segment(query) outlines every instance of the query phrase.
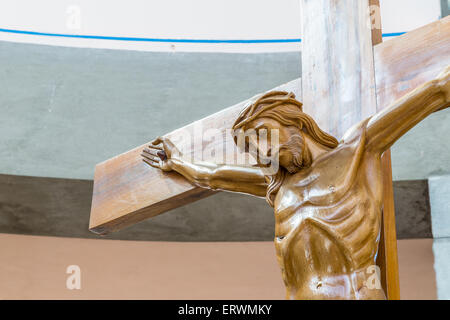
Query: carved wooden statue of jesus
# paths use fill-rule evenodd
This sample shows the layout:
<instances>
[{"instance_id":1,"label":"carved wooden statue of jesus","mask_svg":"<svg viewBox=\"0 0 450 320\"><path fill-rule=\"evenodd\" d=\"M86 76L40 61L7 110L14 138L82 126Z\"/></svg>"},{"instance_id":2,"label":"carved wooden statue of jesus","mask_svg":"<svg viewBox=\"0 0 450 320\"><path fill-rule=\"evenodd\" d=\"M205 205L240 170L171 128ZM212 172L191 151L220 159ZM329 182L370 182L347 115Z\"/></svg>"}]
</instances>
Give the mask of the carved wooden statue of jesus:
<instances>
[{"instance_id":1,"label":"carved wooden statue of jesus","mask_svg":"<svg viewBox=\"0 0 450 320\"><path fill-rule=\"evenodd\" d=\"M382 203L381 154L410 129L433 112L450 106L450 68L448 67L434 80L426 83L403 97L384 110L362 121L348 130L340 142L320 129L314 120L302 111L302 103L296 100L293 94L277 91L265 94L244 109L234 124L235 141L244 141L241 147L242 152L250 152L260 166L240 166L187 162L172 142L166 138L159 138L143 151L144 162L163 171L176 171L195 185L210 189L245 193L265 198L275 211L275 247L289 299L385 299L383 289L367 286L370 275L366 270L375 264L379 243ZM274 130L279 134L279 143L276 148L261 148L262 137L269 139ZM259 140L241 138L245 130L267 130L268 135L258 135ZM270 175L266 172L267 159L278 159L279 169Z\"/></svg>"}]
</instances>

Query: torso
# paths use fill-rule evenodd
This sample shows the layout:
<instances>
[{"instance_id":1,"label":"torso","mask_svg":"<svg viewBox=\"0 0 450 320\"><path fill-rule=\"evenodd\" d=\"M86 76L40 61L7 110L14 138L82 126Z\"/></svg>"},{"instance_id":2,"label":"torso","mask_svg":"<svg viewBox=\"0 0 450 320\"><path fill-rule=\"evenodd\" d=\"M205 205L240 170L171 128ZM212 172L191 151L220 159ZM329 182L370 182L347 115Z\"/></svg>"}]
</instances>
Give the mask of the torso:
<instances>
[{"instance_id":1,"label":"torso","mask_svg":"<svg viewBox=\"0 0 450 320\"><path fill-rule=\"evenodd\" d=\"M288 299L357 299L384 298L383 291L366 287L367 280L372 274L365 271L370 266L375 265L379 238L382 203L382 182L380 157L364 151L364 128L358 128L350 140L342 142L338 147L316 159L310 167L288 177L279 190L274 202L276 229L275 227L275 245L278 259L286 286Z\"/></svg>"}]
</instances>

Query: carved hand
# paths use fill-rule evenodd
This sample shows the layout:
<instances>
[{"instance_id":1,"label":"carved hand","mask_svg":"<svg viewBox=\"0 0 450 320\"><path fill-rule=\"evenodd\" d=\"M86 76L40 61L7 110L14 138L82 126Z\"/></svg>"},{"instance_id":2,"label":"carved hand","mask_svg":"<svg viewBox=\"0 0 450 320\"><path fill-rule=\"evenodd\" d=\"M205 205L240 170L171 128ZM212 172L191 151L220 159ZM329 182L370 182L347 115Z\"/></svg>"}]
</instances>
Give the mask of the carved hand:
<instances>
[{"instance_id":1,"label":"carved hand","mask_svg":"<svg viewBox=\"0 0 450 320\"><path fill-rule=\"evenodd\" d=\"M168 138L159 137L154 140L151 143L148 147L144 149L141 155L143 157L143 161L151 166L162 170L163 171L172 171L173 169L172 165L173 165L172 159L176 156L182 155L176 147Z\"/></svg>"}]
</instances>

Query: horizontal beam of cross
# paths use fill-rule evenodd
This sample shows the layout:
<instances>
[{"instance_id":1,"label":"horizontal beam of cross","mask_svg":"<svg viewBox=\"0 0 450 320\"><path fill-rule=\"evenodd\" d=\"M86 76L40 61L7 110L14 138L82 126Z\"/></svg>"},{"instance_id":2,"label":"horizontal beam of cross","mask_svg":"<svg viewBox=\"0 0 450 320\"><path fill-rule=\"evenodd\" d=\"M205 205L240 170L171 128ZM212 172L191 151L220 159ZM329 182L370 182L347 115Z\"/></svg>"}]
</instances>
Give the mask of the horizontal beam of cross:
<instances>
[{"instance_id":1,"label":"horizontal beam of cross","mask_svg":"<svg viewBox=\"0 0 450 320\"><path fill-rule=\"evenodd\" d=\"M214 193L194 186L176 173L165 173L147 166L141 160L140 155L143 145L99 164L95 168L93 199L91 208L90 231L102 234L114 231L175 208L193 202ZM450 40L450 16L441 20L387 42L377 45L374 52L376 88L379 103L383 107L421 84L434 78L449 62ZM248 101L245 101L166 135L176 140L177 136L195 130L196 125L200 124L204 130L209 128L230 129L237 115ZM193 146L188 152L194 153L203 149L206 154L215 147L214 142L194 141ZM277 88L277 90L292 91L300 98L300 78ZM330 130L325 123L323 128L326 132ZM226 140L232 139L229 135Z\"/></svg>"},{"instance_id":2,"label":"horizontal beam of cross","mask_svg":"<svg viewBox=\"0 0 450 320\"><path fill-rule=\"evenodd\" d=\"M93 197L90 220L90 231L102 234L117 230L150 217L195 201L213 194L215 192L194 186L176 172L163 172L153 168L144 163L140 154L146 145L142 145L97 165L95 169ZM179 148L190 154L213 154L209 152L216 147L216 143L225 143L233 147L232 137L225 134L227 129L231 128L239 113L248 102L253 100L256 96L165 135L175 142L186 134L197 139L189 146L177 144ZM210 128L219 129L224 135L224 141L200 141L202 134ZM294 92L297 96L301 96L301 80L297 79L273 89ZM201 127L200 136L196 131ZM237 152L233 148L228 152ZM208 160L207 156L203 160Z\"/></svg>"}]
</instances>

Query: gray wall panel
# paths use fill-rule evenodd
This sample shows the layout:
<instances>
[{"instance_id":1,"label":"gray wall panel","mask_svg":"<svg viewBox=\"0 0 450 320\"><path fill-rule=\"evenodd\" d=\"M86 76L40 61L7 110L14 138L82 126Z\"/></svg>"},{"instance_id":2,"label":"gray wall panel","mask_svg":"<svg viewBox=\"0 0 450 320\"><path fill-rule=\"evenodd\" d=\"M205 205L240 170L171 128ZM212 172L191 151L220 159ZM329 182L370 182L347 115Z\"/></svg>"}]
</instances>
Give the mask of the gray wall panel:
<instances>
[{"instance_id":1,"label":"gray wall panel","mask_svg":"<svg viewBox=\"0 0 450 320\"><path fill-rule=\"evenodd\" d=\"M84 179L92 179L95 164L147 142L157 136L164 134L252 96L299 77L300 71L300 53L245 54L156 53L112 50L74 48L0 42L0 150L0 173L22 175Z\"/></svg>"},{"instance_id":2,"label":"gray wall panel","mask_svg":"<svg viewBox=\"0 0 450 320\"><path fill-rule=\"evenodd\" d=\"M428 182L429 182L431 210L433 238L450 238L450 174L445 176L439 176L431 177Z\"/></svg>"},{"instance_id":3,"label":"gray wall panel","mask_svg":"<svg viewBox=\"0 0 450 320\"><path fill-rule=\"evenodd\" d=\"M189 53L157 53L113 50L73 48L0 42L0 84L2 89L0 99L0 173L23 175L80 179L92 179L95 164L144 143L157 136L189 123L249 97L255 94L296 78L301 74L300 57L298 53L250 54ZM394 180L409 180L426 179L429 175L450 173L450 148L443 148L443 140L450 138L450 109L433 115L408 133L394 145L392 151Z\"/></svg>"},{"instance_id":4,"label":"gray wall panel","mask_svg":"<svg viewBox=\"0 0 450 320\"><path fill-rule=\"evenodd\" d=\"M450 175L444 176L436 176L429 179L429 186L431 210L432 226L434 240L433 243L433 249L435 260L436 281L438 292L438 299L450 299L450 196Z\"/></svg>"},{"instance_id":5,"label":"gray wall panel","mask_svg":"<svg viewBox=\"0 0 450 320\"><path fill-rule=\"evenodd\" d=\"M181 207L106 236L109 239L168 241L271 241L274 235L274 224L273 209L262 199L244 195L222 192L203 200ZM88 180L65 179L4 175L0 175L0 233L10 233L89 238L101 238L88 231L88 226L92 192L92 181ZM428 201L428 190L426 181L403 181L394 183L397 233L399 238L424 238L431 237L430 215Z\"/></svg>"},{"instance_id":6,"label":"gray wall panel","mask_svg":"<svg viewBox=\"0 0 450 320\"><path fill-rule=\"evenodd\" d=\"M435 270L436 274L437 294L439 300L450 300L450 238L441 238L433 240L433 251L435 260L434 265Z\"/></svg>"}]
</instances>

